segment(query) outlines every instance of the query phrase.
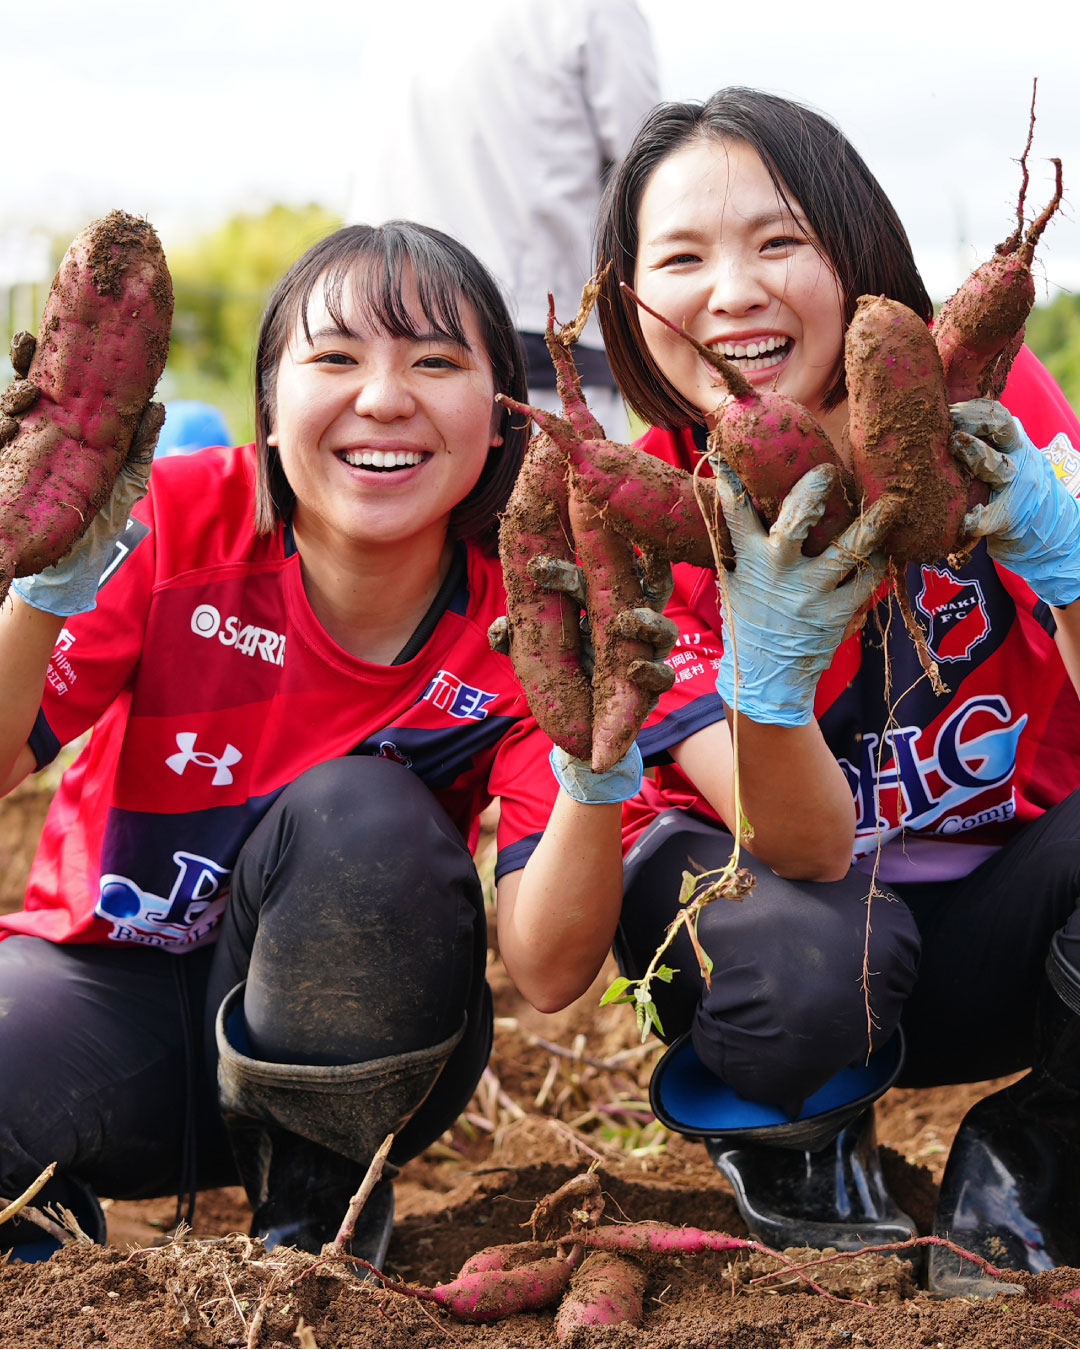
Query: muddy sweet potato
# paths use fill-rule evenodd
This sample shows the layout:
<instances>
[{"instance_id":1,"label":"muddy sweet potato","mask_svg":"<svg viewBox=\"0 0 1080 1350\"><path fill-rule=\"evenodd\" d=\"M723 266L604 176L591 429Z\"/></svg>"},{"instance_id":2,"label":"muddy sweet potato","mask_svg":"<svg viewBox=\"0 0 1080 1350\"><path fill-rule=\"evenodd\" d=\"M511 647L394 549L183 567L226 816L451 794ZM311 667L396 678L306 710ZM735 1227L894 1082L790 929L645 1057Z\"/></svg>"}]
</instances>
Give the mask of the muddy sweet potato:
<instances>
[{"instance_id":1,"label":"muddy sweet potato","mask_svg":"<svg viewBox=\"0 0 1080 1350\"><path fill-rule=\"evenodd\" d=\"M974 480L947 449L952 429L941 361L935 342L924 321L905 305L884 296L862 296L846 334L845 361L849 401L848 435L853 469L864 507L885 497L895 504L895 524L881 546L898 563L935 561L958 548Z\"/></svg>"},{"instance_id":2,"label":"muddy sweet potato","mask_svg":"<svg viewBox=\"0 0 1080 1350\"><path fill-rule=\"evenodd\" d=\"M537 581L536 559L556 560L575 565L567 495L565 454L544 434L532 440L500 524L499 548L507 594L506 634L511 662L539 726L552 741L579 759L590 760L592 741L592 690L581 664L582 648L579 604L569 596Z\"/></svg>"},{"instance_id":3,"label":"muddy sweet potato","mask_svg":"<svg viewBox=\"0 0 1080 1350\"><path fill-rule=\"evenodd\" d=\"M588 1327L600 1326L612 1328L624 1325L640 1327L643 1321L644 1272L636 1262L612 1253L596 1252L589 1255L575 1271L557 1312L555 1322L556 1336L561 1344L571 1344L579 1332Z\"/></svg>"},{"instance_id":4,"label":"muddy sweet potato","mask_svg":"<svg viewBox=\"0 0 1080 1350\"><path fill-rule=\"evenodd\" d=\"M569 532L585 586L583 600L593 643L589 753L572 748L557 708L546 709L543 704L543 649L538 644L534 673L529 663L519 667L513 645L516 606L509 599L515 571L523 567L536 586L543 590L548 558L525 558L528 541L507 540L507 553L500 547L508 593L508 618L511 636L510 653L537 721L556 744L589 763L595 772L607 771L625 755L659 694L674 683L674 671L656 658L655 643L662 635L644 616L653 603L643 584L642 568L630 539L612 527L604 507L598 507L573 490L568 495ZM537 438L557 447L559 457L577 437L568 421L500 394L497 398L512 410L530 416L554 433ZM522 513L543 511L545 503L531 484L522 485L520 474L514 496L521 487ZM665 556L662 549L653 551L646 565L653 568ZM537 630L538 641L551 642L553 627ZM563 603L576 613L580 601L562 595ZM521 549L516 560L509 552Z\"/></svg>"},{"instance_id":5,"label":"muddy sweet potato","mask_svg":"<svg viewBox=\"0 0 1080 1350\"><path fill-rule=\"evenodd\" d=\"M992 258L975 269L942 308L934 322L934 338L941 358L949 401L954 403L980 397L999 398L1013 359L1023 340L1024 328L1035 299L1035 286L1031 270L1035 246L1062 199L1062 172L1060 160L1052 160L1056 168L1056 187L1052 199L1024 234L1023 227L1023 191L1020 199L1018 229L996 249Z\"/></svg>"},{"instance_id":6,"label":"muddy sweet potato","mask_svg":"<svg viewBox=\"0 0 1080 1350\"><path fill-rule=\"evenodd\" d=\"M713 547L704 519L718 516L715 483L704 476L695 483L692 475L632 446L621 445L604 439L581 439L568 419L525 405L516 405L517 409L528 413L568 458L574 490L600 513L604 521L637 546L669 562L688 562L707 568L715 567ZM733 555L727 530L721 514L716 542L721 562L731 562Z\"/></svg>"},{"instance_id":7,"label":"muddy sweet potato","mask_svg":"<svg viewBox=\"0 0 1080 1350\"><path fill-rule=\"evenodd\" d=\"M671 677L662 685L641 683L642 673L649 669L655 651L651 645L627 633L620 617L644 606L645 600L631 543L603 522L600 514L580 497L570 494L570 519L585 587L586 606L594 647L592 692L593 708L590 766L596 773L611 769L628 752L653 703L655 694L674 683L675 672L665 665L654 669Z\"/></svg>"},{"instance_id":8,"label":"muddy sweet potato","mask_svg":"<svg viewBox=\"0 0 1080 1350\"><path fill-rule=\"evenodd\" d=\"M720 455L737 474L766 525L772 525L788 492L807 472L820 465L831 466L835 478L821 519L809 532L802 550L807 556L816 556L855 519L854 483L823 428L804 406L774 391L758 391L729 361L643 302L625 283L624 288L636 303L689 342L718 373L730 397L717 409L715 422L709 437L709 450Z\"/></svg>"},{"instance_id":9,"label":"muddy sweet potato","mask_svg":"<svg viewBox=\"0 0 1080 1350\"><path fill-rule=\"evenodd\" d=\"M549 1256L511 1269L489 1269L471 1272L447 1284L435 1286L430 1291L433 1302L462 1321L480 1323L499 1320L523 1311L541 1309L558 1300L567 1286L573 1269L573 1262L557 1256Z\"/></svg>"},{"instance_id":10,"label":"muddy sweet potato","mask_svg":"<svg viewBox=\"0 0 1080 1350\"><path fill-rule=\"evenodd\" d=\"M162 249L150 224L116 210L87 227L71 244L51 285L24 388L39 392L27 408L10 407L18 416L18 428L0 454L0 598L13 577L33 574L59 560L82 534L106 500L166 361L173 306L172 286Z\"/></svg>"}]
</instances>

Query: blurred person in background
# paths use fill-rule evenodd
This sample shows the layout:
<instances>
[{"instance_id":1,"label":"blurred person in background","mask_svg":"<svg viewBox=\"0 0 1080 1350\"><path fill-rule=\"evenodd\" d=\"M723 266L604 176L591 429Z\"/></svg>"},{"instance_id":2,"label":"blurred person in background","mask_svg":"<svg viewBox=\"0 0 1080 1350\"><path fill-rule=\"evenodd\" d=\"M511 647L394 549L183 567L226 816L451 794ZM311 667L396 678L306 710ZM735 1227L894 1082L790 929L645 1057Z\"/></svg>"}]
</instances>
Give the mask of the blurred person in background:
<instances>
[{"instance_id":1,"label":"blurred person in background","mask_svg":"<svg viewBox=\"0 0 1080 1350\"><path fill-rule=\"evenodd\" d=\"M512 300L527 357L531 401L558 410L554 374L543 339L549 290L563 323L577 312L582 288L590 273L592 227L604 183L659 96L656 59L648 24L635 0L471 0L466 4L423 12L419 24L410 8L407 49L400 44L402 13L365 14L362 57L357 82L361 124L373 132L361 141L345 218L352 223L403 217L438 227L467 244L489 267ZM590 408L612 438L624 438L628 430L626 412L606 359L596 318L591 319L575 352Z\"/></svg>"}]
</instances>

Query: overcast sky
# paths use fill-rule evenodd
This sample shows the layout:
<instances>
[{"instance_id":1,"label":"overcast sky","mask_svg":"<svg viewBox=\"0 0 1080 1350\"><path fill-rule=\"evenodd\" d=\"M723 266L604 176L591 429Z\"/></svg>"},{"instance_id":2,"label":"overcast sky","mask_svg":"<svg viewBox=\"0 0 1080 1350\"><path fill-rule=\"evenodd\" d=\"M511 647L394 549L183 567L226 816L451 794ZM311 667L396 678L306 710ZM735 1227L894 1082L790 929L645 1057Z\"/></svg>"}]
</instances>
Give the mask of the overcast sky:
<instances>
[{"instance_id":1,"label":"overcast sky","mask_svg":"<svg viewBox=\"0 0 1080 1350\"><path fill-rule=\"evenodd\" d=\"M0 192L0 283L17 265L31 227L74 233L90 218L116 206L150 217L168 248L238 209L260 209L272 202L317 200L340 211L370 128L359 124L354 104L356 61L372 5L397 4L407 33L434 0L341 0L329 5L273 0L0 0L4 49L5 164ZM774 0L728 5L719 0L641 0L653 26L665 98L701 98L726 83L750 84L799 98L832 116L861 150L899 210L932 293L940 300L1011 229L1033 77L1040 77L1029 206L1039 208L1050 195L1048 155L1064 161L1067 206L1039 249L1039 301L1080 285L1080 7L1068 0L1069 19L1050 22L1043 7L1028 26L1016 4L907 0L894 11L874 3ZM437 0L463 10L466 0Z\"/></svg>"}]
</instances>

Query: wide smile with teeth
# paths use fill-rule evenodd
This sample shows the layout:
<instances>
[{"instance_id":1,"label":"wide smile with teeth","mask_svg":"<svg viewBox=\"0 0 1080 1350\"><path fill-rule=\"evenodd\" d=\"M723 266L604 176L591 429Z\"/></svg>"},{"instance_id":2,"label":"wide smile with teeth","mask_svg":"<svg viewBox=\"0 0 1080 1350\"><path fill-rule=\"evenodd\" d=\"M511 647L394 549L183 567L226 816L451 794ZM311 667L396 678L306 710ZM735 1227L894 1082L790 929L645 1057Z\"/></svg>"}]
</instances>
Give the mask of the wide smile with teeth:
<instances>
[{"instance_id":1,"label":"wide smile with teeth","mask_svg":"<svg viewBox=\"0 0 1080 1350\"><path fill-rule=\"evenodd\" d=\"M744 372L767 369L780 363L787 354L791 340L787 337L769 337L758 342L713 344L713 348Z\"/></svg>"},{"instance_id":2,"label":"wide smile with teeth","mask_svg":"<svg viewBox=\"0 0 1080 1350\"><path fill-rule=\"evenodd\" d=\"M340 456L344 462L352 467L388 471L417 466L423 462L425 455L418 451L375 450L343 451Z\"/></svg>"}]
</instances>

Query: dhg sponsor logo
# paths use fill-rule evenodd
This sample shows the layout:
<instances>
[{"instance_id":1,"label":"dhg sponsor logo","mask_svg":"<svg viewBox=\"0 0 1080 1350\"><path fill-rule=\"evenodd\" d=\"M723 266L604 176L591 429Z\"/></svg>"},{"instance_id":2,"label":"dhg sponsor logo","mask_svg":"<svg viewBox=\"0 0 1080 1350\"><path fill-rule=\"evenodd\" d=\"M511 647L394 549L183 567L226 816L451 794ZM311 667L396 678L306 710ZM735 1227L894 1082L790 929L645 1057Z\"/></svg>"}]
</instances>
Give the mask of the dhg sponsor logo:
<instances>
[{"instance_id":1,"label":"dhg sponsor logo","mask_svg":"<svg viewBox=\"0 0 1080 1350\"><path fill-rule=\"evenodd\" d=\"M1025 714L1013 720L1008 702L1000 696L979 696L970 698L942 724L929 748L922 745L929 735L917 726L890 728L880 740L875 732L863 736L860 763L840 759L858 810L856 853L864 852L897 835L902 828L927 830L939 834L962 833L994 821L1010 819L1015 811L1013 783L1019 738L1028 718ZM896 805L892 820L881 813L880 792L892 789L896 791ZM991 720L990 729L972 734L968 726L976 716L982 728ZM977 798L981 799L977 810L970 809Z\"/></svg>"},{"instance_id":2,"label":"dhg sponsor logo","mask_svg":"<svg viewBox=\"0 0 1080 1350\"><path fill-rule=\"evenodd\" d=\"M245 624L236 616L223 617L215 606L201 603L192 613L190 626L194 634L207 639L217 639L222 645L232 648L249 657L256 657L282 667L284 661L286 635L250 624Z\"/></svg>"},{"instance_id":3,"label":"dhg sponsor logo","mask_svg":"<svg viewBox=\"0 0 1080 1350\"><path fill-rule=\"evenodd\" d=\"M439 671L420 697L458 719L484 720L488 714L487 706L495 697L495 693L489 693L465 683L450 671L444 669Z\"/></svg>"},{"instance_id":4,"label":"dhg sponsor logo","mask_svg":"<svg viewBox=\"0 0 1080 1350\"><path fill-rule=\"evenodd\" d=\"M113 924L110 936L113 940L157 947L198 946L210 937L221 921L228 896L224 884L229 872L213 860L199 855L178 851L171 856L178 872L168 897L163 897L144 891L133 879L117 874L106 874L101 877L95 915Z\"/></svg>"}]
</instances>

